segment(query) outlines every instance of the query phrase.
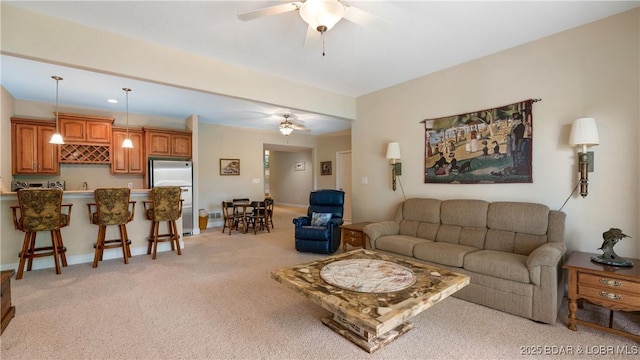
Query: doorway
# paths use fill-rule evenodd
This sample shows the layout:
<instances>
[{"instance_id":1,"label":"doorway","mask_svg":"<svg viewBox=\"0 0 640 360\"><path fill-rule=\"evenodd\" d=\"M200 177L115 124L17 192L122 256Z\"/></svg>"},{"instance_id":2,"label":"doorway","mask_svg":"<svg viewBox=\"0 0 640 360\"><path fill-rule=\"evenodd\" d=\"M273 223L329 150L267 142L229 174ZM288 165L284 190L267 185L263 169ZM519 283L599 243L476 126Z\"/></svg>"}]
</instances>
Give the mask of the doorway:
<instances>
[{"instance_id":1,"label":"doorway","mask_svg":"<svg viewBox=\"0 0 640 360\"><path fill-rule=\"evenodd\" d=\"M352 191L352 155L351 150L347 151L340 151L336 153L336 188L345 192L344 209L343 218L345 222L352 222L352 201L351 197Z\"/></svg>"}]
</instances>

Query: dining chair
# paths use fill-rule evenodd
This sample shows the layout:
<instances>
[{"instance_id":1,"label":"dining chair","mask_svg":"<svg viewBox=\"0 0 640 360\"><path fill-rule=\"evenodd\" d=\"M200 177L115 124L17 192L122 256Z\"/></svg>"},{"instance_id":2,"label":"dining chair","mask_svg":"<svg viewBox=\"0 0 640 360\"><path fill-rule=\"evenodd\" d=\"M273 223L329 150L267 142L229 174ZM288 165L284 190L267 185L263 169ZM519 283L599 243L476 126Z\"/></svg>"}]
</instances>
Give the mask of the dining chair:
<instances>
[{"instance_id":1,"label":"dining chair","mask_svg":"<svg viewBox=\"0 0 640 360\"><path fill-rule=\"evenodd\" d=\"M93 267L96 268L99 261L102 261L104 249L122 248L124 264L128 264L128 260L131 256L130 246L131 242L127 233L126 224L133 220L135 211L135 201L130 201L130 188L98 188L94 192L95 203L88 203L89 219L92 224L98 225L99 228L96 242L94 245L95 251L94 256ZM114 239L106 239L106 234L107 226L114 226L118 226L120 238Z\"/></svg>"},{"instance_id":2,"label":"dining chair","mask_svg":"<svg viewBox=\"0 0 640 360\"><path fill-rule=\"evenodd\" d=\"M274 209L274 202L273 198L269 197L268 197L264 199L265 204L267 221L271 226L272 229L274 229L273 217Z\"/></svg>"},{"instance_id":3,"label":"dining chair","mask_svg":"<svg viewBox=\"0 0 640 360\"><path fill-rule=\"evenodd\" d=\"M223 223L223 227L222 232L224 233L227 228L229 229L229 235L231 235L231 231L234 229L238 230L238 223L239 221L238 216L235 212L234 205L233 207L233 202L227 201L222 201Z\"/></svg>"},{"instance_id":4,"label":"dining chair","mask_svg":"<svg viewBox=\"0 0 640 360\"><path fill-rule=\"evenodd\" d=\"M180 246L178 230L176 220L180 218L182 214L181 188L178 186L159 186L151 189L151 196L152 200L143 202L146 219L151 221L151 227L150 234L148 238L148 245L147 254L152 254L152 259L156 260L157 252L157 247L159 242L170 241L172 251L177 251L178 256L182 254ZM167 222L168 229L168 233L164 234L159 234L159 226L161 222Z\"/></svg>"},{"instance_id":5,"label":"dining chair","mask_svg":"<svg viewBox=\"0 0 640 360\"><path fill-rule=\"evenodd\" d=\"M31 271L34 258L53 256L56 274L61 274L61 267L67 267L66 251L60 229L69 225L71 217L71 210L72 204L62 204L63 191L59 189L24 189L17 192L19 206L11 206L14 225L15 229L25 232L22 249L19 253L19 265L15 280L19 280L23 277L24 267L27 262L27 271ZM50 231L51 246L36 246L36 234L42 231ZM62 207L66 207L66 213L63 213Z\"/></svg>"},{"instance_id":6,"label":"dining chair","mask_svg":"<svg viewBox=\"0 0 640 360\"><path fill-rule=\"evenodd\" d=\"M236 229L239 229L241 223L243 227L243 232L245 233L247 232L250 219L248 217L249 213L248 212L247 207L251 207L251 202L249 198L233 198L232 201L234 205L234 216L236 220Z\"/></svg>"},{"instance_id":7,"label":"dining chair","mask_svg":"<svg viewBox=\"0 0 640 360\"><path fill-rule=\"evenodd\" d=\"M262 230L266 229L270 233L269 225L267 219L265 201L254 201L250 204L253 208L253 212L248 215L249 222L252 224L254 230L254 234L257 234L258 227Z\"/></svg>"}]
</instances>

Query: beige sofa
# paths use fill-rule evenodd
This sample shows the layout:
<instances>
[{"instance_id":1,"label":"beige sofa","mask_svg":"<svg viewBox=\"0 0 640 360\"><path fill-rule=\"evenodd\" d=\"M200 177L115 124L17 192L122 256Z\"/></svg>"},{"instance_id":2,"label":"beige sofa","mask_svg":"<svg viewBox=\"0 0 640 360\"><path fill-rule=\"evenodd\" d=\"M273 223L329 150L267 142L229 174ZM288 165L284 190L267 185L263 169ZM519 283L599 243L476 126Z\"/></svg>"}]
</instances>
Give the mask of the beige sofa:
<instances>
[{"instance_id":1,"label":"beige sofa","mask_svg":"<svg viewBox=\"0 0 640 360\"><path fill-rule=\"evenodd\" d=\"M399 205L394 220L369 224L364 229L373 250L415 259L471 276L471 283L452 296L544 323L555 323L560 302L564 291L561 265L566 249L564 238L565 214L560 211L555 211L542 204L517 202L488 202L481 200L445 200L412 198Z\"/></svg>"}]
</instances>

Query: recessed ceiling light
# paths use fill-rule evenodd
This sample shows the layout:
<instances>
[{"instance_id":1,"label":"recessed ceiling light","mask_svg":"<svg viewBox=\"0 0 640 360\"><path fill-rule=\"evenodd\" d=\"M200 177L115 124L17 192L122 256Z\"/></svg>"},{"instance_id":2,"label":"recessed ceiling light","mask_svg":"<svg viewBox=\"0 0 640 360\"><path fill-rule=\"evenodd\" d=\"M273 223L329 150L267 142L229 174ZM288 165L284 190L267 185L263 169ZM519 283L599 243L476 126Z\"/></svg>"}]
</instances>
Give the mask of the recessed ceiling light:
<instances>
[{"instance_id":1,"label":"recessed ceiling light","mask_svg":"<svg viewBox=\"0 0 640 360\"><path fill-rule=\"evenodd\" d=\"M118 103L118 100L114 99L108 99L107 101L110 103Z\"/></svg>"}]
</instances>

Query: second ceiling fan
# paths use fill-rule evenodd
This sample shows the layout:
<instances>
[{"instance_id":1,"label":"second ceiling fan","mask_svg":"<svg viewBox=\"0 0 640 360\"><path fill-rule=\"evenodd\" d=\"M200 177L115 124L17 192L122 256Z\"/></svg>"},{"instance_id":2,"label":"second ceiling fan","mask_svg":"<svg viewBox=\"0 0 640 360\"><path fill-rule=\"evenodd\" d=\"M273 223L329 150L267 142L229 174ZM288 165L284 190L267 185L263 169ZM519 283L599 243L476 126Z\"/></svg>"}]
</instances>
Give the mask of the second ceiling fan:
<instances>
[{"instance_id":1,"label":"second ceiling fan","mask_svg":"<svg viewBox=\"0 0 640 360\"><path fill-rule=\"evenodd\" d=\"M311 130L299 124L295 124L291 121L288 119L292 116L288 114L284 114L285 121L281 122L279 128L282 134L286 136L290 135L293 131L293 130L304 131L309 131Z\"/></svg>"}]
</instances>

